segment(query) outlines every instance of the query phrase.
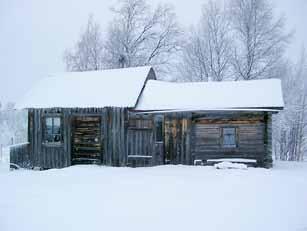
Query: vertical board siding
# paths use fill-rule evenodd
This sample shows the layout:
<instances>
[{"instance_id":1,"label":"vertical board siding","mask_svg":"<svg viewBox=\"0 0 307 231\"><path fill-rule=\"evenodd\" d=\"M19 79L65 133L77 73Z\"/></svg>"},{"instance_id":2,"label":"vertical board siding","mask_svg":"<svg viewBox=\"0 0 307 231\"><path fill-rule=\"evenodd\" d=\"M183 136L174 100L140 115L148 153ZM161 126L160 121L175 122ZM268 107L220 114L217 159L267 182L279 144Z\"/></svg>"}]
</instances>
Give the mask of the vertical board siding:
<instances>
[{"instance_id":1,"label":"vertical board siding","mask_svg":"<svg viewBox=\"0 0 307 231\"><path fill-rule=\"evenodd\" d=\"M171 113L166 115L165 114L164 122L164 135L165 135L164 139L165 155L166 163L175 164L187 164L187 165L191 164L190 136L191 124L191 113Z\"/></svg>"},{"instance_id":2,"label":"vertical board siding","mask_svg":"<svg viewBox=\"0 0 307 231\"><path fill-rule=\"evenodd\" d=\"M127 132L127 147L128 165L132 167L151 166L155 164L155 146L154 123L154 115L137 115L130 112L129 117Z\"/></svg>"},{"instance_id":3,"label":"vertical board siding","mask_svg":"<svg viewBox=\"0 0 307 231\"><path fill-rule=\"evenodd\" d=\"M31 167L40 167L45 169L54 168L63 168L71 165L71 148L72 122L74 117L79 116L98 116L101 118L100 131L101 135L100 140L103 150L101 150L101 162L108 165L121 166L126 165L127 160L125 149L126 132L125 126L127 118L127 109L121 108L113 108L82 108L64 109L60 108L44 109L28 109L29 117L29 131L28 129L29 145L28 150ZM51 116L56 115L61 117L62 125L63 142L60 144L45 144L43 140L43 126L45 115Z\"/></svg>"},{"instance_id":4,"label":"vertical board siding","mask_svg":"<svg viewBox=\"0 0 307 231\"><path fill-rule=\"evenodd\" d=\"M113 108L105 108L105 127L104 132L105 136L104 141L104 151L105 153L104 164L112 166L127 166L126 138L127 130L127 109L123 108Z\"/></svg>"}]
</instances>

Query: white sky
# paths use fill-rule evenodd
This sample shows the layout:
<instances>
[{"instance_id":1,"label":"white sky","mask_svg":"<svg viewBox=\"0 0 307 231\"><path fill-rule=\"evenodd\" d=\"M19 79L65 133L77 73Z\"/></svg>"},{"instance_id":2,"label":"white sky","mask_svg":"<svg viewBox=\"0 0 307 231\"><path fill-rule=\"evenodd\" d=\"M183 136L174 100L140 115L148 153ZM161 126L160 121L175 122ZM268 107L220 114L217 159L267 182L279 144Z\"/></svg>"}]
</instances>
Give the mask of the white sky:
<instances>
[{"instance_id":1,"label":"white sky","mask_svg":"<svg viewBox=\"0 0 307 231\"><path fill-rule=\"evenodd\" d=\"M101 24L104 29L111 18L111 14L109 10L110 6L114 4L117 0L86 0L88 1L68 0L0 0L0 102L16 101L25 94L26 90L38 79L44 77L49 73L60 72L64 71L65 67L62 59L64 50L73 46L80 33L81 27L85 25L87 21L88 15L92 13L97 21ZM296 33L289 51L289 56L293 59L300 54L300 49L304 43L307 44L307 32L306 28L307 18L307 0L273 0L278 14L285 14L289 30L294 29ZM167 2L171 3L175 6L179 22L184 26L188 26L197 22L200 15L201 5L207 0L149 0L150 3L155 4L159 2Z\"/></svg>"}]
</instances>

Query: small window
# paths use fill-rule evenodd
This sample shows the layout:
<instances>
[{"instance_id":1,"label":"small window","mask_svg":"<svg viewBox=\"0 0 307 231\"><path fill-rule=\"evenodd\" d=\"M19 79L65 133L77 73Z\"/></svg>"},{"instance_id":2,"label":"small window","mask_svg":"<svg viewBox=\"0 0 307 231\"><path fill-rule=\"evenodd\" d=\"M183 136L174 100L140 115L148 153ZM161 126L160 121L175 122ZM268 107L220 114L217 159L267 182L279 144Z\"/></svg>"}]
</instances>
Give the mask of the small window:
<instances>
[{"instance_id":1,"label":"small window","mask_svg":"<svg viewBox=\"0 0 307 231\"><path fill-rule=\"evenodd\" d=\"M236 147L236 128L223 128L222 132L223 146L224 147L228 148L232 148Z\"/></svg>"},{"instance_id":2,"label":"small window","mask_svg":"<svg viewBox=\"0 0 307 231\"><path fill-rule=\"evenodd\" d=\"M61 118L59 117L46 117L45 120L45 135L44 139L46 143L59 143L62 141L61 126Z\"/></svg>"},{"instance_id":3,"label":"small window","mask_svg":"<svg viewBox=\"0 0 307 231\"><path fill-rule=\"evenodd\" d=\"M163 142L163 116L157 116L155 120L156 134L156 142Z\"/></svg>"}]
</instances>

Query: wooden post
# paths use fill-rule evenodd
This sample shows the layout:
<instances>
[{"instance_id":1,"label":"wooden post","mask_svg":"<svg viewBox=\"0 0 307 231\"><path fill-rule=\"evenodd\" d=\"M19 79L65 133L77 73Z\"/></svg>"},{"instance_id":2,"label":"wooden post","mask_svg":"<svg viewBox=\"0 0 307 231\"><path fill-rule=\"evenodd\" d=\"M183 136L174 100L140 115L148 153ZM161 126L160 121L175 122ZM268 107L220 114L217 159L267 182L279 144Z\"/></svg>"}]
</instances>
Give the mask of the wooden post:
<instances>
[{"instance_id":1,"label":"wooden post","mask_svg":"<svg viewBox=\"0 0 307 231\"><path fill-rule=\"evenodd\" d=\"M266 112L265 115L265 123L264 140L265 150L263 160L263 164L262 162L263 167L267 168L271 168L272 166L273 161L272 158L272 115Z\"/></svg>"}]
</instances>

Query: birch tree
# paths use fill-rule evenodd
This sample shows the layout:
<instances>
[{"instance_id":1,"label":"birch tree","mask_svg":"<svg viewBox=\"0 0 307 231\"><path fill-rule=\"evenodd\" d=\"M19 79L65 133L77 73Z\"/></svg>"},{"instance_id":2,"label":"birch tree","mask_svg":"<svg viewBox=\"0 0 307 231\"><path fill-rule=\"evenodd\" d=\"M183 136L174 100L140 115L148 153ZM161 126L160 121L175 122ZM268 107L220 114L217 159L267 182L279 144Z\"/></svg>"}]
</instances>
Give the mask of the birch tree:
<instances>
[{"instance_id":1,"label":"birch tree","mask_svg":"<svg viewBox=\"0 0 307 231\"><path fill-rule=\"evenodd\" d=\"M178 66L179 77L177 79L180 81L208 81L210 76L209 75L209 67L207 57L207 51L204 45L204 40L198 33L195 29L191 29L190 35L187 38L187 42L184 47L182 53L182 59Z\"/></svg>"},{"instance_id":2,"label":"birch tree","mask_svg":"<svg viewBox=\"0 0 307 231\"><path fill-rule=\"evenodd\" d=\"M289 67L284 66L282 75L283 88L285 104L285 109L277 115L275 122L276 125L274 135L274 143L275 155L277 159L295 161L302 161L307 149L307 120L306 116L307 110L307 62L305 53L303 53L298 63Z\"/></svg>"},{"instance_id":3,"label":"birch tree","mask_svg":"<svg viewBox=\"0 0 307 231\"><path fill-rule=\"evenodd\" d=\"M183 52L183 59L179 69L181 74L188 80L205 81L211 80L212 81L221 81L230 77L231 45L231 41L229 36L230 28L230 22L227 15L227 10L222 2L210 1L204 6L202 12L202 16L199 22L198 27L190 32L189 41L186 45Z\"/></svg>"},{"instance_id":4,"label":"birch tree","mask_svg":"<svg viewBox=\"0 0 307 231\"><path fill-rule=\"evenodd\" d=\"M104 65L104 44L102 38L102 32L99 24L94 20L93 16L89 16L87 24L85 30L81 33L80 38L74 48L66 51L64 55L64 60L66 64L66 69L69 71L86 71L103 69Z\"/></svg>"},{"instance_id":5,"label":"birch tree","mask_svg":"<svg viewBox=\"0 0 307 231\"><path fill-rule=\"evenodd\" d=\"M149 65L153 65L158 67L170 65L171 64L173 55L180 49L180 43L179 38L181 34L173 8L168 5L159 5L154 9L144 0L120 0L118 6L113 8L114 20L109 24L108 33L105 46L106 49L107 65L112 68L119 67L125 67Z\"/></svg>"},{"instance_id":6,"label":"birch tree","mask_svg":"<svg viewBox=\"0 0 307 231\"><path fill-rule=\"evenodd\" d=\"M235 50L232 64L235 72L236 79L251 80L251 79L268 78L273 77L272 74L275 73L275 69L278 65L283 55L290 35L285 33L285 21L283 17L274 18L273 9L268 0L231 0L231 17Z\"/></svg>"}]
</instances>

